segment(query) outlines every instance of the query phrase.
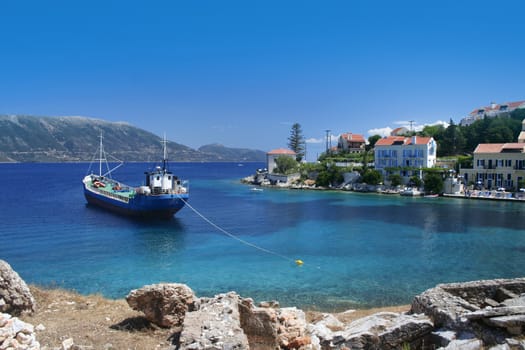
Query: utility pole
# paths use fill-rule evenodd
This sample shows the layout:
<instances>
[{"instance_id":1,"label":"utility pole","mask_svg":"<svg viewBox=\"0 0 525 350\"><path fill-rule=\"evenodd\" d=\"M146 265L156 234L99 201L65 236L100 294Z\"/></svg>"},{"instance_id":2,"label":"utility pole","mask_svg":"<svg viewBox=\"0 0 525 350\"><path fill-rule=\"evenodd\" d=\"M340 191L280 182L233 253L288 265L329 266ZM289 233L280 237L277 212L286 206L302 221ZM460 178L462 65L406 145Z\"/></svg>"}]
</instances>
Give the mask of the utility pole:
<instances>
[{"instance_id":1,"label":"utility pole","mask_svg":"<svg viewBox=\"0 0 525 350\"><path fill-rule=\"evenodd\" d=\"M331 145L331 140L330 143L330 148L329 146L330 134L331 130L330 129L326 129L328 130L325 130L326 134L326 154L328 155L330 153Z\"/></svg>"},{"instance_id":2,"label":"utility pole","mask_svg":"<svg viewBox=\"0 0 525 350\"><path fill-rule=\"evenodd\" d=\"M410 132L414 131L413 130L413 126L414 120L411 120L409 121L410 125Z\"/></svg>"}]
</instances>

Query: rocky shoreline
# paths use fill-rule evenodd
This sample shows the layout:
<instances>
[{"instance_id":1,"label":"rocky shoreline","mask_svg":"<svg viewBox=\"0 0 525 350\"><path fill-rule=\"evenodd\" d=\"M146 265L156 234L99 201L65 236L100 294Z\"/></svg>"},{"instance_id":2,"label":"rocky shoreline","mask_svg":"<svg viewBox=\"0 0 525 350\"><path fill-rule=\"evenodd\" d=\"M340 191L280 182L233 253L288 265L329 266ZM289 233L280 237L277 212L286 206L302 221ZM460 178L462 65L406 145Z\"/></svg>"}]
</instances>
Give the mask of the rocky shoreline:
<instances>
[{"instance_id":1,"label":"rocky shoreline","mask_svg":"<svg viewBox=\"0 0 525 350\"><path fill-rule=\"evenodd\" d=\"M340 314L319 313L314 317L307 317L305 311L292 307L280 307L278 302L266 302L255 305L253 299L242 297L234 292L219 294L211 298L198 297L187 285L175 283L165 283L145 286L130 292L126 299L128 312L136 312L133 316L119 322L120 327L104 326L99 336L117 337L120 332L130 332L124 325L141 319L148 323L151 334L161 337L155 346L130 340L129 344L118 343L120 347L114 347L111 339L102 339L103 346L86 345L88 335L81 337L83 329L88 329L90 306L75 306L77 313L83 313L82 319L86 324L80 327L76 339L64 330L71 320L69 315L59 311L58 303L52 302L45 307L36 303L31 291L9 264L0 260L0 349L59 349L63 350L86 349L184 349L361 349L525 349L525 278L489 280L439 285L415 297L408 312L380 312L350 321L345 320L344 315L354 313L353 309ZM32 315L40 312L52 314L57 325L63 324L64 334L56 337L62 342L57 345L40 345L38 335L46 331L46 324L31 325ZM106 315L105 322L117 323ZM124 310L126 306L123 301L118 307ZM76 302L66 302L68 308Z\"/></svg>"}]
</instances>

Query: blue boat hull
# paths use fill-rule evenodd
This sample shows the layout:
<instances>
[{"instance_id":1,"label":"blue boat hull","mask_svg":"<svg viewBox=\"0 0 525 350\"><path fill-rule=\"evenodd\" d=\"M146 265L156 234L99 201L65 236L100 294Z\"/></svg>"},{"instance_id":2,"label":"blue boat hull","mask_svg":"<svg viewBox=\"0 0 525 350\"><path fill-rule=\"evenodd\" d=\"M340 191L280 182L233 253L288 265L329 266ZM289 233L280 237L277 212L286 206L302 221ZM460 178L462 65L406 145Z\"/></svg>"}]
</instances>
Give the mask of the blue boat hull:
<instances>
[{"instance_id":1,"label":"blue boat hull","mask_svg":"<svg viewBox=\"0 0 525 350\"><path fill-rule=\"evenodd\" d=\"M172 218L175 213L182 209L189 197L188 194L173 194L147 195L137 194L127 202L109 197L96 192L91 191L84 186L84 194L86 199L89 204L95 205L119 214L136 217Z\"/></svg>"}]
</instances>

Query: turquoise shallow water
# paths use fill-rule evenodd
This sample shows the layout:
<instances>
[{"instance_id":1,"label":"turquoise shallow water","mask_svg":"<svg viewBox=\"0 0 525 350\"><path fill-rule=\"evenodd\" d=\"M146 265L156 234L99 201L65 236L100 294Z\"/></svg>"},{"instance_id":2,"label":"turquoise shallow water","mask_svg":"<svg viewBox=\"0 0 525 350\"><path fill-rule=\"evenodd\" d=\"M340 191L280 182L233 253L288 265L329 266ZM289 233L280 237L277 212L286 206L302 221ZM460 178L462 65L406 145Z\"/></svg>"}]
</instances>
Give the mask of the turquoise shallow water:
<instances>
[{"instance_id":1,"label":"turquoise shallow water","mask_svg":"<svg viewBox=\"0 0 525 350\"><path fill-rule=\"evenodd\" d=\"M86 205L80 183L88 164L0 164L0 178L4 184L0 201L1 238L0 257L6 260L30 283L71 288L83 293L99 293L112 298L123 298L131 289L157 282L185 282L202 297L232 290L258 301L272 299L282 304L329 310L410 303L413 296L438 283L491 278L522 277L525 265L525 203L492 202L442 198L432 199L347 193L266 189L256 194L237 181L257 169L261 164L202 163L172 164L172 170L191 181L191 205L220 227L244 240L287 258L265 253L231 238L211 226L189 208L182 209L174 220L154 222L137 221L111 214ZM119 179L133 185L140 185L142 174L148 164L128 164L114 175ZM300 259L306 263L300 268L289 260Z\"/></svg>"}]
</instances>

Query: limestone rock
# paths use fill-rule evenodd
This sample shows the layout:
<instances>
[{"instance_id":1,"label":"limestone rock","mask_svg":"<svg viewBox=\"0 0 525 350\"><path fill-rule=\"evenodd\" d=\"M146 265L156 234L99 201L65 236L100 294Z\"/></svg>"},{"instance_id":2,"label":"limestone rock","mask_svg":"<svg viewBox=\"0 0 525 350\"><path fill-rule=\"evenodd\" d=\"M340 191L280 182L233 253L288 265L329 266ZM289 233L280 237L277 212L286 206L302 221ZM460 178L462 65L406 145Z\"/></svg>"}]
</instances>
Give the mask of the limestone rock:
<instances>
[{"instance_id":1,"label":"limestone rock","mask_svg":"<svg viewBox=\"0 0 525 350\"><path fill-rule=\"evenodd\" d=\"M500 345L505 346L516 337L523 337L525 326L525 279L520 277L515 279L501 279L460 283L442 284L428 290L414 298L411 311L424 313L431 318L436 326L457 334L471 334L471 337L451 341L446 347L461 346L465 348L474 347L480 344L484 347L496 347Z\"/></svg>"},{"instance_id":2,"label":"limestone rock","mask_svg":"<svg viewBox=\"0 0 525 350\"><path fill-rule=\"evenodd\" d=\"M184 284L172 283L162 284L148 285L130 292L126 298L129 306L135 310L144 312L146 318L150 321L162 327L171 327L182 326L186 312L195 310L197 306L197 299L194 293L189 287Z\"/></svg>"},{"instance_id":3,"label":"limestone rock","mask_svg":"<svg viewBox=\"0 0 525 350\"><path fill-rule=\"evenodd\" d=\"M22 313L27 312L31 313L35 311L36 303L27 285L20 277L17 272L13 270L7 262L0 260L0 312L4 312L13 315L19 315Z\"/></svg>"},{"instance_id":4,"label":"limestone rock","mask_svg":"<svg viewBox=\"0 0 525 350\"><path fill-rule=\"evenodd\" d=\"M440 327L444 326L453 328L458 327L464 327L468 325L463 316L469 313L480 310L487 307L494 307L495 303L512 303L509 299L516 298L525 292L525 278L517 278L515 279L503 279L487 280L459 283L441 284L415 297L412 303L412 312L419 313L424 313L431 317L436 326Z\"/></svg>"},{"instance_id":5,"label":"limestone rock","mask_svg":"<svg viewBox=\"0 0 525 350\"><path fill-rule=\"evenodd\" d=\"M478 350L483 349L483 342L480 340L476 338L470 338L472 339L467 339L455 340L451 341L446 347L442 348L439 349L443 350Z\"/></svg>"},{"instance_id":6,"label":"limestone rock","mask_svg":"<svg viewBox=\"0 0 525 350\"><path fill-rule=\"evenodd\" d=\"M5 313L0 313L0 349L21 350L40 350L40 345L36 339L34 328L31 324L23 322L17 318Z\"/></svg>"},{"instance_id":7,"label":"limestone rock","mask_svg":"<svg viewBox=\"0 0 525 350\"><path fill-rule=\"evenodd\" d=\"M278 341L281 348L286 349L305 349L311 344L311 338L307 334L307 324L305 315L303 311L294 307L280 308L277 314L278 326L277 330L278 336Z\"/></svg>"},{"instance_id":8,"label":"limestone rock","mask_svg":"<svg viewBox=\"0 0 525 350\"><path fill-rule=\"evenodd\" d=\"M72 338L68 338L63 341L62 342L62 350L71 350L74 346L74 340Z\"/></svg>"},{"instance_id":9,"label":"limestone rock","mask_svg":"<svg viewBox=\"0 0 525 350\"><path fill-rule=\"evenodd\" d=\"M277 313L276 309L263 307L255 307L252 299L247 298L240 301L239 309L240 315L241 325L248 339L251 348L264 350L267 349L278 349L277 321Z\"/></svg>"},{"instance_id":10,"label":"limestone rock","mask_svg":"<svg viewBox=\"0 0 525 350\"><path fill-rule=\"evenodd\" d=\"M405 344L409 344L416 347L420 346L423 338L429 335L433 329L433 324L425 315L410 315L387 312L382 312L356 320L345 326L344 330L332 332L322 320L315 324L309 327L309 331L319 339L322 349L396 349L400 348Z\"/></svg>"},{"instance_id":11,"label":"limestone rock","mask_svg":"<svg viewBox=\"0 0 525 350\"><path fill-rule=\"evenodd\" d=\"M241 319L241 325L248 338L249 344L251 349L267 350L280 349L312 349L312 338L307 332L307 327L306 318L304 312L294 307L282 308L254 307L252 299L242 299L239 308Z\"/></svg>"},{"instance_id":12,"label":"limestone rock","mask_svg":"<svg viewBox=\"0 0 525 350\"><path fill-rule=\"evenodd\" d=\"M199 309L195 311L187 313L184 322L182 331L180 337L180 349L190 349L194 350L207 349L223 349L238 350L249 349L248 340L240 324L239 304L241 299L235 292L217 295L213 298L201 298L201 303Z\"/></svg>"}]
</instances>

